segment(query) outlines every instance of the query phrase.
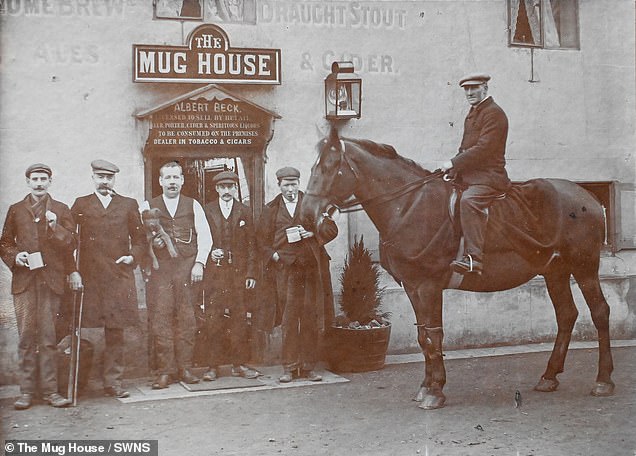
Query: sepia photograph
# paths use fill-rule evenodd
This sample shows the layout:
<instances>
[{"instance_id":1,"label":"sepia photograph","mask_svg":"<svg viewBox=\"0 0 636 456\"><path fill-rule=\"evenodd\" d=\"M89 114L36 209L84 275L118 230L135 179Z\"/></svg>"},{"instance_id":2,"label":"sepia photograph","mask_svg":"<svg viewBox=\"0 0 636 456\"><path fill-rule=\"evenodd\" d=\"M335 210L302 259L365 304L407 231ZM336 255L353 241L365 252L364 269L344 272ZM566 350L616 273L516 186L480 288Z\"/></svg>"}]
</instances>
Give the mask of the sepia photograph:
<instances>
[{"instance_id":1,"label":"sepia photograph","mask_svg":"<svg viewBox=\"0 0 636 456\"><path fill-rule=\"evenodd\" d=\"M636 3L632 0L39 0L0 0L0 433L5 455L219 455L636 456L636 193Z\"/></svg>"}]
</instances>

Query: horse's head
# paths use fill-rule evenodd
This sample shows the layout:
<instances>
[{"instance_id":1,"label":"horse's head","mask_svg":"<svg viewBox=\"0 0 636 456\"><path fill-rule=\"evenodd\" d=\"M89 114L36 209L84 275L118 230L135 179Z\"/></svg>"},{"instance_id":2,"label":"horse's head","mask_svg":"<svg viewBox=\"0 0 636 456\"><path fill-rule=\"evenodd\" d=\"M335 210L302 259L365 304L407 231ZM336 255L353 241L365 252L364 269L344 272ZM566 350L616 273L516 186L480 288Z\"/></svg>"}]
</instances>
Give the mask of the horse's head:
<instances>
[{"instance_id":1,"label":"horse's head","mask_svg":"<svg viewBox=\"0 0 636 456\"><path fill-rule=\"evenodd\" d=\"M344 201L353 195L356 185L356 177L348 159L345 155L345 141L338 137L337 131L333 129L328 137L321 140L317 145L318 157L313 167L305 195L302 202L301 211L301 219L304 225L313 228L315 232L319 232L318 228L323 217L327 214L332 212L335 208L343 205Z\"/></svg>"}]
</instances>

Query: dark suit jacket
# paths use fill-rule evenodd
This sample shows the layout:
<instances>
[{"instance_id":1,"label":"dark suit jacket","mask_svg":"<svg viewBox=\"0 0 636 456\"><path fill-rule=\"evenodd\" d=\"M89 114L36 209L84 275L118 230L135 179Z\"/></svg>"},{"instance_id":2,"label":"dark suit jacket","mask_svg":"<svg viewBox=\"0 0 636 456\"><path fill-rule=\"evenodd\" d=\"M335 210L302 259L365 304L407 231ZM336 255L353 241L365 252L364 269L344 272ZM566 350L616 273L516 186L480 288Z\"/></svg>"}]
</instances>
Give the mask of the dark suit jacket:
<instances>
[{"instance_id":1,"label":"dark suit jacket","mask_svg":"<svg viewBox=\"0 0 636 456\"><path fill-rule=\"evenodd\" d=\"M44 238L39 237L37 227L31 209L31 198L28 194L23 200L9 207L0 242L0 255L13 274L11 293L16 294L24 292L40 270L47 283L54 292L60 295L65 291L66 276L74 270L73 252L75 248L75 226L68 206L49 197L46 209L51 211L57 215L57 225L55 230L48 229ZM45 267L32 271L28 268L15 265L15 258L18 253L23 251L30 253L41 251ZM39 223L46 223L45 220Z\"/></svg>"},{"instance_id":2,"label":"dark suit jacket","mask_svg":"<svg viewBox=\"0 0 636 456\"><path fill-rule=\"evenodd\" d=\"M83 327L101 327L118 328L133 325L138 322L137 302L134 269L147 253L145 233L143 229L137 203L134 199L114 194L108 208L104 208L95 193L77 198L71 210L76 221L80 226L80 272L85 286ZM115 260L125 255L133 255L134 261L132 265L115 264Z\"/></svg>"},{"instance_id":3,"label":"dark suit jacket","mask_svg":"<svg viewBox=\"0 0 636 456\"><path fill-rule=\"evenodd\" d=\"M465 120L463 138L458 153L452 160L454 170L463 185L486 185L505 192L511 184L505 169L505 151L508 129L508 120L503 110L489 97L471 110Z\"/></svg>"},{"instance_id":4,"label":"dark suit jacket","mask_svg":"<svg viewBox=\"0 0 636 456\"><path fill-rule=\"evenodd\" d=\"M274 242L276 223L278 211L281 206L282 194L279 194L264 207L257 226L257 244L265 268L264 279L266 289L263 294L273 302L270 306L271 313L270 326L276 326L280 324L280 319L283 309L279 308L284 299L276 296L276 283L273 275L281 265L272 260L272 256L276 249ZM319 236L306 239L300 242L306 243L312 252L318 267L318 294L323 297L323 303L316 303L319 307L319 314L323 316L323 323L328 325L332 323L334 313L333 304L333 294L329 266L330 258L323 245L316 239L321 239L325 244L337 236L338 230L332 219L325 219L319 228ZM303 192L299 192L295 216L296 218L301 208Z\"/></svg>"},{"instance_id":5,"label":"dark suit jacket","mask_svg":"<svg viewBox=\"0 0 636 456\"><path fill-rule=\"evenodd\" d=\"M235 200L233 204L232 211L230 215L231 227L230 235L231 239L231 245L221 245L219 234L222 229L222 224L225 222L218 199L205 205L204 210L212 234L213 242L213 249L219 248L232 251L232 266L237 273L241 275L241 280L244 286L245 279L250 278L256 278L256 250L255 234L251 209L239 201ZM205 274L210 274L214 273L214 267L213 260L209 259Z\"/></svg>"}]
</instances>

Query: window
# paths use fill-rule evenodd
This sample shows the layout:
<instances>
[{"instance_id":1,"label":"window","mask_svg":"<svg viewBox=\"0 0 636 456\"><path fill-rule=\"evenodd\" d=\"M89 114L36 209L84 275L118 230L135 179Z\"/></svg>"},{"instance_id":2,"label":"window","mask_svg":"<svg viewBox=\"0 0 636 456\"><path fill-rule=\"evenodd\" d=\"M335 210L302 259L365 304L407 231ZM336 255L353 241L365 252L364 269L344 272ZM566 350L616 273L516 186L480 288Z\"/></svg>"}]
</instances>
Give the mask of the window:
<instances>
[{"instance_id":1,"label":"window","mask_svg":"<svg viewBox=\"0 0 636 456\"><path fill-rule=\"evenodd\" d=\"M611 181L596 181L592 182L576 182L581 186L593 194L599 201L603 207L605 213L606 229L606 236L604 244L605 250L614 253L623 249L632 249L636 248L636 231L635 214L636 210L634 185Z\"/></svg>"},{"instance_id":2,"label":"window","mask_svg":"<svg viewBox=\"0 0 636 456\"><path fill-rule=\"evenodd\" d=\"M549 49L579 49L578 4L578 0L508 0L509 36L509 45L515 47L535 47Z\"/></svg>"}]
</instances>

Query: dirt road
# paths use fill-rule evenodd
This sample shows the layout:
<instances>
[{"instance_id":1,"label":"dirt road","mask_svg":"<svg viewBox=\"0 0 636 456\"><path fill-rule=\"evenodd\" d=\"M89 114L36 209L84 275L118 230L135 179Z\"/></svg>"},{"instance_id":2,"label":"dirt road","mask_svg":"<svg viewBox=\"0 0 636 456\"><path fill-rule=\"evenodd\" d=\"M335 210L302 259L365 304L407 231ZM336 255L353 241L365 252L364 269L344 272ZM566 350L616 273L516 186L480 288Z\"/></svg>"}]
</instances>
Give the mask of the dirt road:
<instances>
[{"instance_id":1,"label":"dirt road","mask_svg":"<svg viewBox=\"0 0 636 456\"><path fill-rule=\"evenodd\" d=\"M549 354L543 353L448 361L447 406L439 411L423 411L411 400L421 380L423 367L421 363L392 365L379 372L345 375L351 382L338 384L125 404L96 394L83 400L77 408L59 410L39 405L23 412L14 411L9 399L1 401L3 438L28 439L159 439L159 455L441 455L502 455L571 456L575 455L636 456L636 385L636 348L614 348L616 395L609 398L593 398L588 393L595 379L597 354L595 350L574 350L570 352L559 390L554 393L536 393L531 390L544 368ZM514 397L517 390L521 393L522 405L515 409Z\"/></svg>"}]
</instances>

